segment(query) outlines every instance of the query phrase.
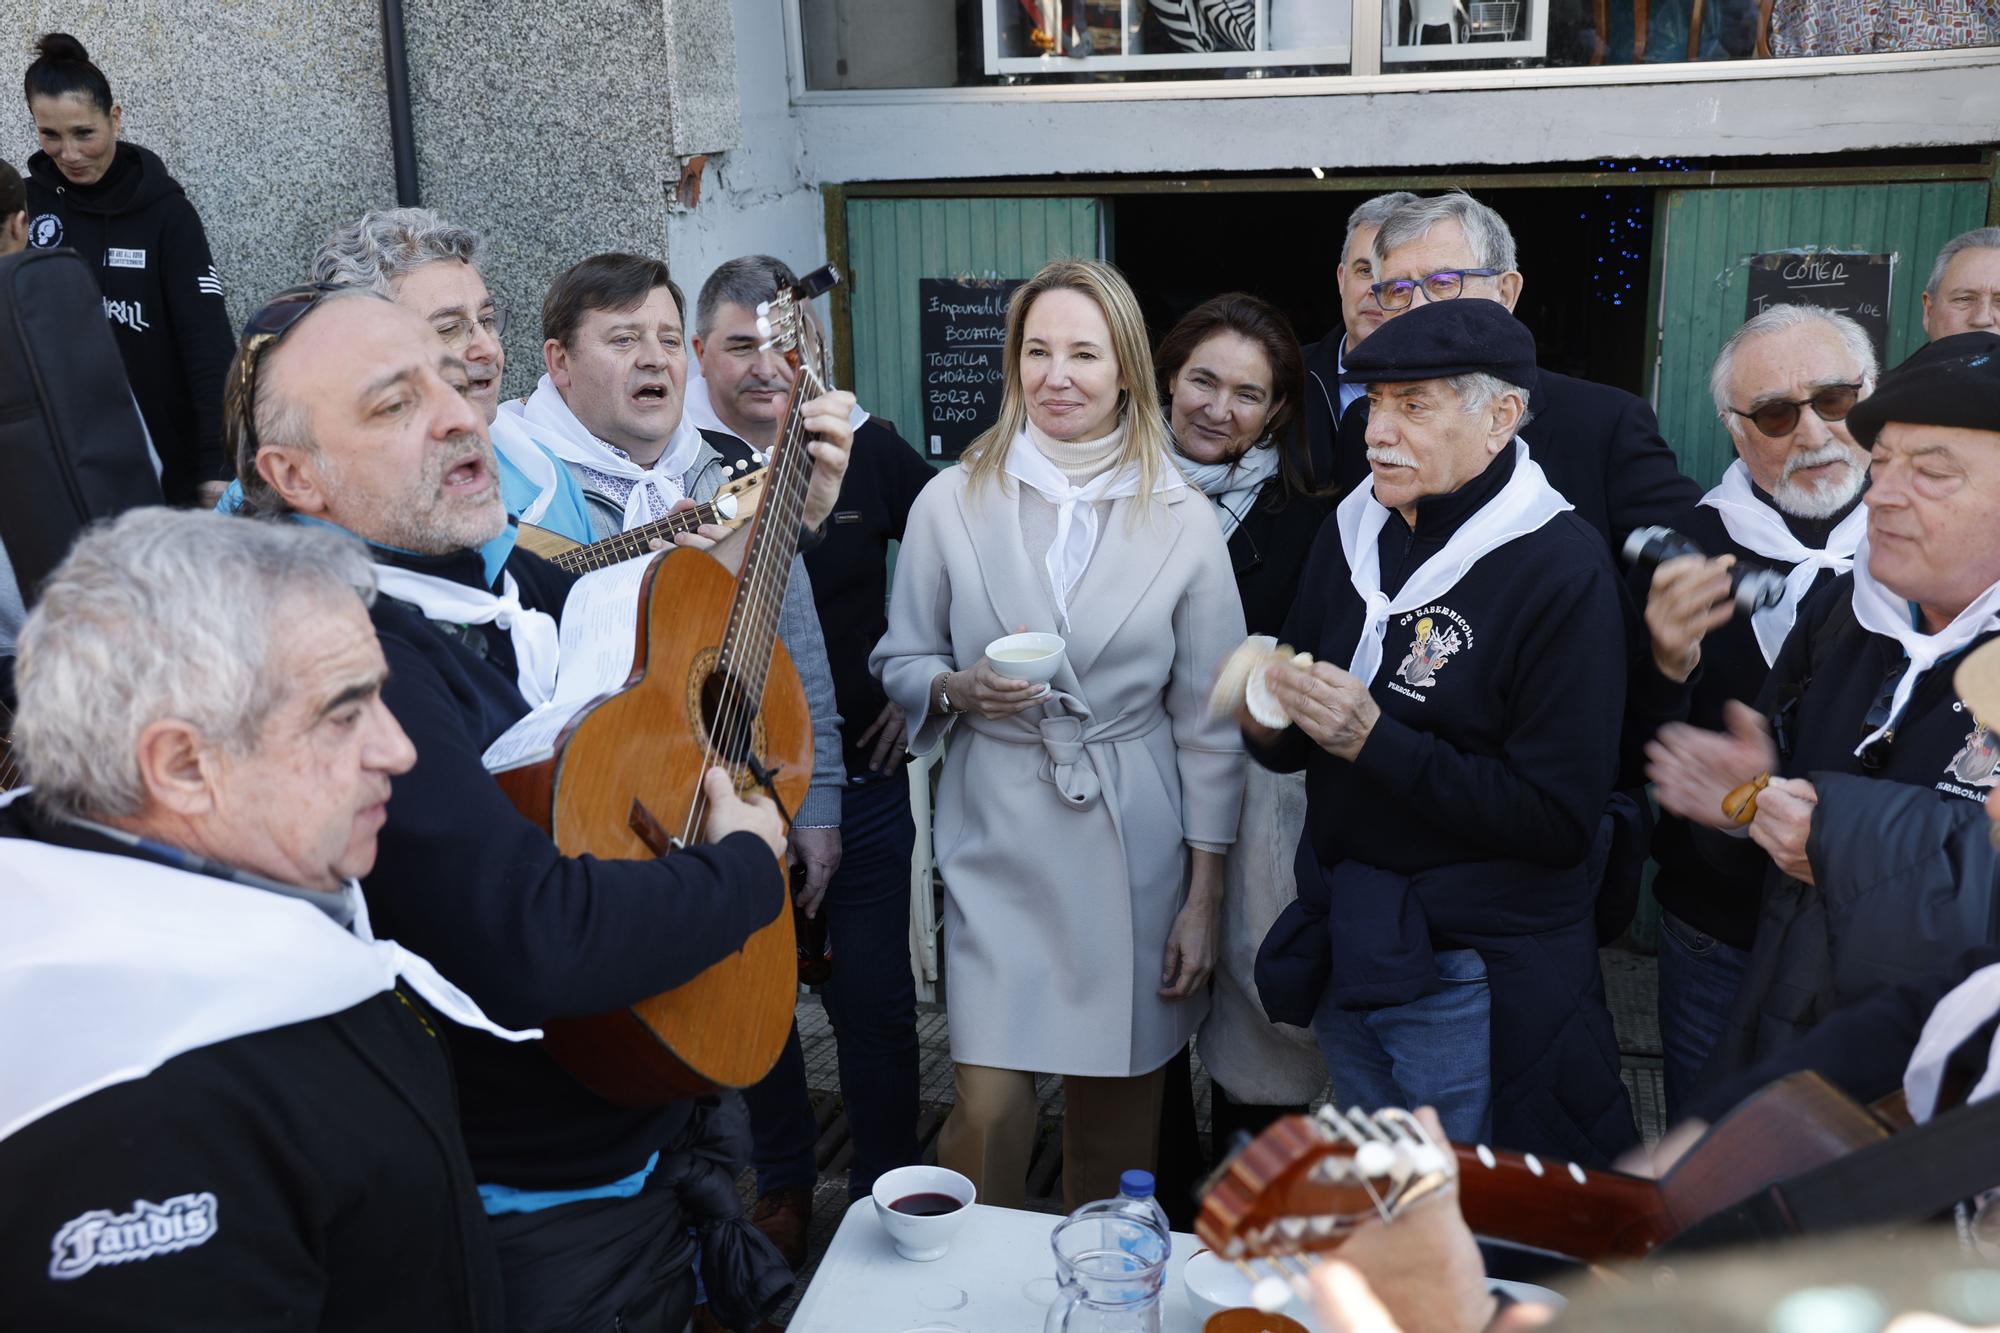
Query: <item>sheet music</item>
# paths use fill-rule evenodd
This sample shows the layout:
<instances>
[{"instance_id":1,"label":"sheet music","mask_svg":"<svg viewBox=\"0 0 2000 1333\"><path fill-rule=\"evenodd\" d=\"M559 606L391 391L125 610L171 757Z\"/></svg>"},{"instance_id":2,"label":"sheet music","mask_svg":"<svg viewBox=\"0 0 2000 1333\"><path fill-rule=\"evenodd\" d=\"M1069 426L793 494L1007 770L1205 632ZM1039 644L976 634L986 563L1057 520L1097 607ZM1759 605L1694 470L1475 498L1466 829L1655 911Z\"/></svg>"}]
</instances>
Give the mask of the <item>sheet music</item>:
<instances>
[{"instance_id":1,"label":"sheet music","mask_svg":"<svg viewBox=\"0 0 2000 1333\"><path fill-rule=\"evenodd\" d=\"M496 773L549 758L565 726L595 698L623 687L633 667L640 588L657 552L589 573L577 581L565 600L560 621L558 671L553 697L527 714L493 742L482 756L487 771Z\"/></svg>"}]
</instances>

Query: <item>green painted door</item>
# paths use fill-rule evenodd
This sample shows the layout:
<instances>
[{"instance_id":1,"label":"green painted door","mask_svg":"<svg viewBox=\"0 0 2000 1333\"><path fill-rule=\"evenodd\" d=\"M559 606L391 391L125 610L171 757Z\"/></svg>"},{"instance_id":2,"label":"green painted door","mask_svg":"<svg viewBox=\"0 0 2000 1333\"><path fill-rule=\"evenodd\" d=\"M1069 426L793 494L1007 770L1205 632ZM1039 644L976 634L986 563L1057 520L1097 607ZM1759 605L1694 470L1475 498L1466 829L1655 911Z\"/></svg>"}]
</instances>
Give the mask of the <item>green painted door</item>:
<instances>
[{"instance_id":1,"label":"green painted door","mask_svg":"<svg viewBox=\"0 0 2000 1333\"><path fill-rule=\"evenodd\" d=\"M918 281L923 278L1028 278L1052 258L1101 258L1100 204L1095 198L849 199L846 205L854 390L863 406L892 420L906 439L919 440L921 428Z\"/></svg>"},{"instance_id":2,"label":"green painted door","mask_svg":"<svg viewBox=\"0 0 2000 1333\"><path fill-rule=\"evenodd\" d=\"M1920 295L1936 253L1952 236L1984 224L1989 186L1979 181L1817 187L1679 190L1667 192L1658 211L1659 280L1654 396L1663 432L1688 473L1708 487L1734 459L1733 445L1717 418L1708 387L1709 369L1724 340L1745 321L1748 284L1746 260L1756 254L1805 247L1896 255L1889 304L1888 366L1897 364L1923 342Z\"/></svg>"}]
</instances>

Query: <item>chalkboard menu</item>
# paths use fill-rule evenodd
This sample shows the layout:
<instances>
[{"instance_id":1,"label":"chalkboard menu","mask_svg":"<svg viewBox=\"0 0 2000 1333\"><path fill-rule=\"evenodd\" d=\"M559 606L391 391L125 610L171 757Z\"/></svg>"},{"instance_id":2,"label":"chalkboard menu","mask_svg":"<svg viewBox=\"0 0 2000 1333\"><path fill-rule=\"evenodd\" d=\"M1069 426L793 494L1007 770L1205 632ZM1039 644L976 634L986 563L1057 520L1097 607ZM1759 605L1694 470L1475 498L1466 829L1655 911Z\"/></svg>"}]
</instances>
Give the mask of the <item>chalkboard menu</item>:
<instances>
[{"instance_id":1,"label":"chalkboard menu","mask_svg":"<svg viewBox=\"0 0 2000 1333\"><path fill-rule=\"evenodd\" d=\"M955 459L997 418L1004 385L1004 352L1006 309L1013 291L1023 283L1020 279L972 280L919 278L919 331L922 367L923 452L932 460Z\"/></svg>"},{"instance_id":2,"label":"chalkboard menu","mask_svg":"<svg viewBox=\"0 0 2000 1333\"><path fill-rule=\"evenodd\" d=\"M1761 253L1748 259L1748 295L1746 319L1778 304L1805 304L1823 308L1851 317L1869 334L1879 364L1887 365L1890 287L1896 255L1822 250Z\"/></svg>"}]
</instances>

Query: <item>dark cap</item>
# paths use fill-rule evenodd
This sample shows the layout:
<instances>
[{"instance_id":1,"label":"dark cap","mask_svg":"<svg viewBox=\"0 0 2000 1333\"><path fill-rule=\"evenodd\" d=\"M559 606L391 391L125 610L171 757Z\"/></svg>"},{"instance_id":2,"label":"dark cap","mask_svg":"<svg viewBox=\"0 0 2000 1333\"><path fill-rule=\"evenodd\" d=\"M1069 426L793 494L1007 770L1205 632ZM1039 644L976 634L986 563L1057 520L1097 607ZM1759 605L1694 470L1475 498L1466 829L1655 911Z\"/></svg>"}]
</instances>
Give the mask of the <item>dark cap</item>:
<instances>
[{"instance_id":1,"label":"dark cap","mask_svg":"<svg viewBox=\"0 0 2000 1333\"><path fill-rule=\"evenodd\" d=\"M1883 425L1891 423L1955 427L2000 433L2000 334L1977 331L1951 335L1929 343L1881 378L1873 393L1855 406L1846 419L1851 434L1863 448L1872 448Z\"/></svg>"},{"instance_id":2,"label":"dark cap","mask_svg":"<svg viewBox=\"0 0 2000 1333\"><path fill-rule=\"evenodd\" d=\"M1500 303L1480 298L1464 297L1420 305L1383 323L1344 359L1345 377L1353 383L1406 382L1484 373L1533 392L1537 380L1534 336Z\"/></svg>"}]
</instances>

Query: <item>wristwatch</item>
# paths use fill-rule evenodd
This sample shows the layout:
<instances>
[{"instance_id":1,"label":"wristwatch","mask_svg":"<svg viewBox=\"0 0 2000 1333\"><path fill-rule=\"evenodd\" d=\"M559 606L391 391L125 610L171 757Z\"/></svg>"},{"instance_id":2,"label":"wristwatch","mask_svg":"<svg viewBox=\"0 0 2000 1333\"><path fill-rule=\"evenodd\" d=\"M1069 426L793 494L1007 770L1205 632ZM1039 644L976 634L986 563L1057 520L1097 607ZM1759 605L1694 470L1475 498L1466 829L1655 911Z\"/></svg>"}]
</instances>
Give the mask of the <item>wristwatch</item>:
<instances>
[{"instance_id":1,"label":"wristwatch","mask_svg":"<svg viewBox=\"0 0 2000 1333\"><path fill-rule=\"evenodd\" d=\"M948 685L950 672L946 672L939 677L937 697L938 712L943 715L949 716L961 711L954 705L949 696Z\"/></svg>"}]
</instances>

